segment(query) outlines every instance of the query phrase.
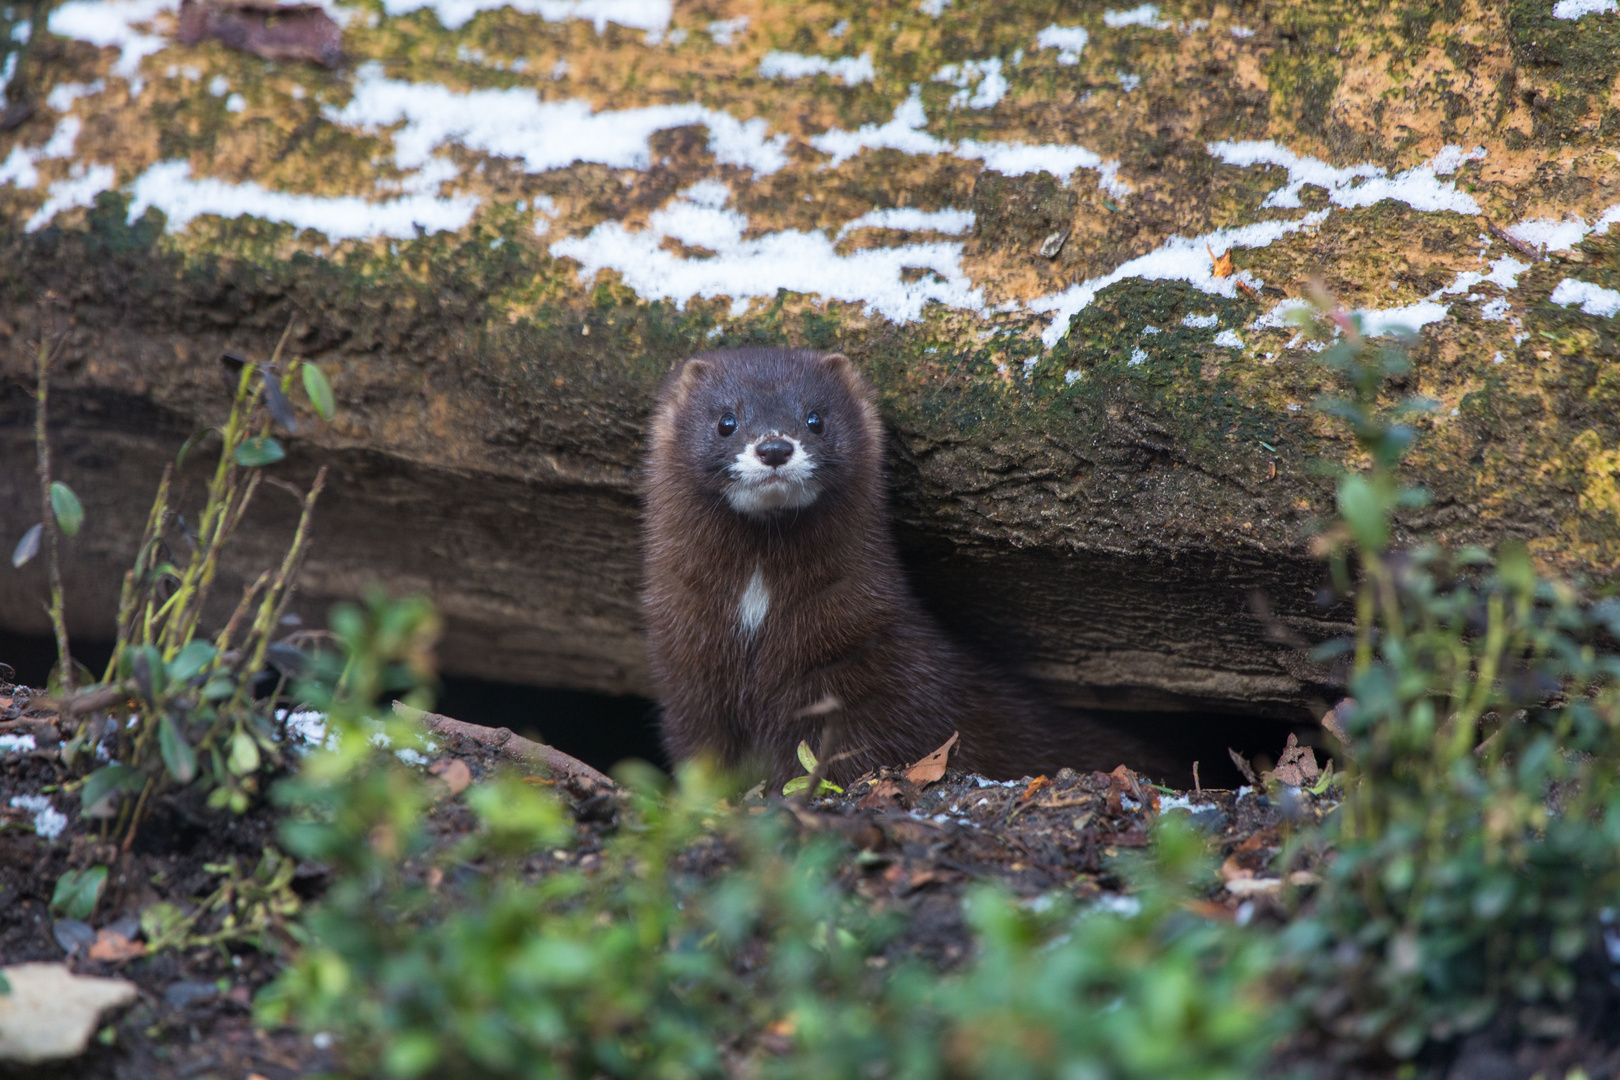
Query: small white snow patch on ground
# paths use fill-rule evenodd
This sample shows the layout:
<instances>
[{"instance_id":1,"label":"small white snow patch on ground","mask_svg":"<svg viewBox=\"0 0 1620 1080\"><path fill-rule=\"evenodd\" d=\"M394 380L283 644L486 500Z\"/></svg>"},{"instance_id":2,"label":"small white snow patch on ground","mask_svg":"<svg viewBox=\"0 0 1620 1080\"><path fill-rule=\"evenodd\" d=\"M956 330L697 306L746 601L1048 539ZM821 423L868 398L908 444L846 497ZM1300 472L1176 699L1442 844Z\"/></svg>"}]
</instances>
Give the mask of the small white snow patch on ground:
<instances>
[{"instance_id":1,"label":"small white snow patch on ground","mask_svg":"<svg viewBox=\"0 0 1620 1080\"><path fill-rule=\"evenodd\" d=\"M1252 330L1274 329L1293 329L1293 324L1288 317L1294 312L1313 310L1309 301L1299 298L1289 298L1281 301L1268 312L1258 317L1250 323L1248 328Z\"/></svg>"},{"instance_id":2,"label":"small white snow patch on ground","mask_svg":"<svg viewBox=\"0 0 1620 1080\"><path fill-rule=\"evenodd\" d=\"M67 816L54 809L50 799L42 795L17 795L10 799L10 807L32 812L34 816L33 824L37 835L48 840L54 840L61 834L68 824Z\"/></svg>"},{"instance_id":3,"label":"small white snow patch on ground","mask_svg":"<svg viewBox=\"0 0 1620 1080\"><path fill-rule=\"evenodd\" d=\"M1612 317L1620 313L1620 291L1603 288L1594 284L1566 277L1555 288L1550 297L1551 302L1567 307L1578 303L1585 314Z\"/></svg>"},{"instance_id":4,"label":"small white snow patch on ground","mask_svg":"<svg viewBox=\"0 0 1620 1080\"><path fill-rule=\"evenodd\" d=\"M812 147L833 157L827 166L834 169L866 149L892 149L918 155L955 153L958 158L983 161L986 167L1010 176L1047 171L1065 181L1078 169L1096 170L1102 189L1120 198L1130 193L1131 187L1118 179L1118 161L1105 161L1088 149L1077 145L990 143L965 140L955 145L923 131L927 118L918 87L913 87L911 94L896 109L892 119L883 125L867 124L855 131L833 128L808 140Z\"/></svg>"},{"instance_id":5,"label":"small white snow patch on ground","mask_svg":"<svg viewBox=\"0 0 1620 1080\"><path fill-rule=\"evenodd\" d=\"M1204 329L1211 328L1217 325L1220 320L1216 314L1202 315L1196 315L1189 312L1182 320L1182 326L1194 329Z\"/></svg>"},{"instance_id":6,"label":"small white snow patch on ground","mask_svg":"<svg viewBox=\"0 0 1620 1080\"><path fill-rule=\"evenodd\" d=\"M875 71L870 51L859 57L830 58L772 51L763 58L758 69L760 76L768 78L794 79L823 74L837 78L848 86L875 80Z\"/></svg>"},{"instance_id":7,"label":"small white snow patch on ground","mask_svg":"<svg viewBox=\"0 0 1620 1080\"><path fill-rule=\"evenodd\" d=\"M1168 28L1170 24L1159 19L1159 7L1150 3L1145 3L1135 8L1123 11L1111 9L1105 10L1103 18L1105 25L1111 28L1119 28L1131 26L1138 26L1159 29Z\"/></svg>"},{"instance_id":8,"label":"small white snow patch on ground","mask_svg":"<svg viewBox=\"0 0 1620 1080\"><path fill-rule=\"evenodd\" d=\"M949 109L967 108L982 109L993 107L1004 97L1010 86L1002 73L1003 61L997 57L984 60L970 60L944 66L933 77L933 81L949 83L959 88L949 101Z\"/></svg>"},{"instance_id":9,"label":"small white snow patch on ground","mask_svg":"<svg viewBox=\"0 0 1620 1080\"><path fill-rule=\"evenodd\" d=\"M330 749L335 747L335 734L328 739L328 714L313 710L300 710L290 711L284 709L276 711L276 719L284 723L288 737L293 740L295 745L306 748L323 747Z\"/></svg>"},{"instance_id":10,"label":"small white snow patch on ground","mask_svg":"<svg viewBox=\"0 0 1620 1080\"><path fill-rule=\"evenodd\" d=\"M1233 348L1243 348L1243 342L1235 331L1228 329L1220 332L1213 338L1213 343L1218 346Z\"/></svg>"},{"instance_id":11,"label":"small white snow patch on ground","mask_svg":"<svg viewBox=\"0 0 1620 1080\"><path fill-rule=\"evenodd\" d=\"M1620 11L1620 0L1558 0L1553 7L1553 18L1565 20L1575 20L1589 14L1611 14Z\"/></svg>"},{"instance_id":12,"label":"small white snow patch on ground","mask_svg":"<svg viewBox=\"0 0 1620 1080\"><path fill-rule=\"evenodd\" d=\"M571 257L581 262L580 281L588 283L601 269L614 269L642 298L674 300L680 308L692 297L731 296L734 310L749 299L774 296L779 289L857 303L896 322L914 321L930 301L959 308L984 309L982 290L974 288L960 268L961 244L940 242L861 250L844 257L836 253L833 240L820 232L784 231L744 240L748 220L743 214L694 200L707 193L693 190L650 215L646 229L632 232L615 220L598 225L583 237L569 237L552 244L549 250L554 257ZM685 258L663 247L668 238L716 252L712 258ZM903 281L903 270L922 267L934 271L914 281Z\"/></svg>"},{"instance_id":13,"label":"small white snow patch on ground","mask_svg":"<svg viewBox=\"0 0 1620 1080\"><path fill-rule=\"evenodd\" d=\"M442 25L449 29L458 29L480 12L508 8L522 14L537 15L549 23L572 20L591 21L600 34L609 21L628 28L652 31L666 28L672 16L672 3L668 0L384 0L384 11L391 17L430 7Z\"/></svg>"},{"instance_id":14,"label":"small white snow patch on ground","mask_svg":"<svg viewBox=\"0 0 1620 1080\"><path fill-rule=\"evenodd\" d=\"M1445 318L1449 309L1448 305L1430 301L1421 301L1410 305L1388 309L1357 309L1355 313L1361 318L1364 331L1369 337L1398 332L1416 333L1424 326Z\"/></svg>"},{"instance_id":15,"label":"small white snow patch on ground","mask_svg":"<svg viewBox=\"0 0 1620 1080\"><path fill-rule=\"evenodd\" d=\"M35 750L37 747L35 735L27 733L21 734L0 734L0 754L9 753L21 753Z\"/></svg>"},{"instance_id":16,"label":"small white snow patch on ground","mask_svg":"<svg viewBox=\"0 0 1620 1080\"><path fill-rule=\"evenodd\" d=\"M1552 252L1568 250L1582 241L1590 230L1583 219L1577 218L1565 220L1543 218L1527 220L1510 226L1506 231L1511 237L1536 249Z\"/></svg>"},{"instance_id":17,"label":"small white snow patch on ground","mask_svg":"<svg viewBox=\"0 0 1620 1080\"><path fill-rule=\"evenodd\" d=\"M1067 332L1070 318L1088 306L1100 291L1124 279L1181 280L1208 294L1234 298L1237 292L1236 277L1216 278L1206 249L1225 250L1236 247L1253 248L1264 247L1285 235L1322 223L1329 211L1315 211L1293 221L1276 220L1219 230L1193 238L1173 236L1158 248L1124 263L1108 274L1072 286L1061 292L1032 300L1027 306L1030 311L1053 313L1053 321L1041 335L1046 347L1054 346Z\"/></svg>"},{"instance_id":18,"label":"small white snow patch on ground","mask_svg":"<svg viewBox=\"0 0 1620 1080\"><path fill-rule=\"evenodd\" d=\"M908 205L884 210L870 210L851 221L846 221L837 233L842 237L858 229L902 229L912 232L939 232L959 236L973 230L973 210L920 210ZM687 199L693 197L688 190Z\"/></svg>"},{"instance_id":19,"label":"small white snow patch on ground","mask_svg":"<svg viewBox=\"0 0 1620 1080\"><path fill-rule=\"evenodd\" d=\"M1128 917L1133 917L1139 913L1141 909L1140 901L1136 897L1114 894L1104 894L1097 899L1093 906L1092 910Z\"/></svg>"},{"instance_id":20,"label":"small white snow patch on ground","mask_svg":"<svg viewBox=\"0 0 1620 1080\"><path fill-rule=\"evenodd\" d=\"M1368 163L1339 168L1315 158L1299 155L1270 141L1220 142L1207 144L1208 152L1226 164L1242 167L1269 164L1288 170L1288 183L1269 194L1262 205L1266 207L1291 208L1301 207L1300 192L1306 184L1323 187L1334 205L1349 208L1370 206L1386 198L1402 202L1418 210L1431 212L1446 210L1475 216L1482 211L1473 197L1456 189L1454 183L1440 181L1438 177L1455 171L1462 161L1484 156L1480 149L1464 154L1460 147L1448 146L1428 161L1391 177L1383 167Z\"/></svg>"},{"instance_id":21,"label":"small white snow patch on ground","mask_svg":"<svg viewBox=\"0 0 1620 1080\"><path fill-rule=\"evenodd\" d=\"M1141 83L1141 76L1133 74L1129 74L1123 71L1116 71L1116 76L1122 89L1127 93L1134 91Z\"/></svg>"},{"instance_id":22,"label":"small white snow patch on ground","mask_svg":"<svg viewBox=\"0 0 1620 1080\"><path fill-rule=\"evenodd\" d=\"M1072 66L1078 64L1079 56L1089 41L1089 33L1085 28L1077 26L1068 27L1060 26L1054 23L1039 32L1036 38L1037 47L1043 49L1055 48L1060 50L1056 61L1061 65Z\"/></svg>"},{"instance_id":23,"label":"small white snow patch on ground","mask_svg":"<svg viewBox=\"0 0 1620 1080\"><path fill-rule=\"evenodd\" d=\"M748 16L741 16L730 19L713 21L708 24L706 28L712 40L717 44L723 47L730 47L737 38L745 32L750 20Z\"/></svg>"},{"instance_id":24,"label":"small white snow patch on ground","mask_svg":"<svg viewBox=\"0 0 1620 1080\"><path fill-rule=\"evenodd\" d=\"M142 60L167 46L166 38L135 29L138 25L150 25L159 14L177 8L177 0L71 0L53 10L48 18L47 27L53 35L89 42L93 45L120 49L120 59L113 64L112 73L134 83Z\"/></svg>"},{"instance_id":25,"label":"small white snow patch on ground","mask_svg":"<svg viewBox=\"0 0 1620 1080\"><path fill-rule=\"evenodd\" d=\"M166 214L168 231L180 229L199 216L211 214L232 218L248 215L322 232L333 240L384 236L397 239L416 237L419 228L427 232L455 231L465 226L480 203L475 196L440 198L423 192L375 202L356 196L327 197L272 191L255 182L235 184L212 178L191 178L189 162L177 160L155 163L132 183L128 220L132 223L152 206Z\"/></svg>"},{"instance_id":26,"label":"small white snow patch on ground","mask_svg":"<svg viewBox=\"0 0 1620 1080\"><path fill-rule=\"evenodd\" d=\"M1481 306L1479 313L1481 319L1485 321L1501 321L1506 318L1511 308L1510 304L1506 298L1498 297Z\"/></svg>"},{"instance_id":27,"label":"small white snow patch on ground","mask_svg":"<svg viewBox=\"0 0 1620 1080\"><path fill-rule=\"evenodd\" d=\"M544 101L529 87L461 92L436 84L387 79L379 65L367 64L358 72L352 100L341 110L327 110L327 119L373 131L404 122L404 127L392 133L397 166L408 171L423 167L439 145L454 142L464 147L522 161L527 172L535 173L583 161L623 168L645 169L652 163L648 139L657 131L689 125L707 126L710 149L720 163L750 168L759 176L773 173L786 165L786 135L767 138L767 123L759 117L745 122L694 102L597 112L584 100Z\"/></svg>"}]
</instances>

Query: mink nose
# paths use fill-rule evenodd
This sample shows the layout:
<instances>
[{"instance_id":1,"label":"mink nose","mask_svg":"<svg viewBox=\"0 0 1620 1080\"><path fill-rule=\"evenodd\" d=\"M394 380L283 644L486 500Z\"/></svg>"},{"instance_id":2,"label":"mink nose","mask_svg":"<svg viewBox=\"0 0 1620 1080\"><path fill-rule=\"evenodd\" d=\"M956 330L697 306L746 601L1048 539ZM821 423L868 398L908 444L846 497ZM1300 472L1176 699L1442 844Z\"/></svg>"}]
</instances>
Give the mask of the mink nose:
<instances>
[{"instance_id":1,"label":"mink nose","mask_svg":"<svg viewBox=\"0 0 1620 1080\"><path fill-rule=\"evenodd\" d=\"M765 464L772 467L779 467L788 462L794 451L793 444L786 439L779 437L774 437L761 441L756 448L757 457Z\"/></svg>"}]
</instances>

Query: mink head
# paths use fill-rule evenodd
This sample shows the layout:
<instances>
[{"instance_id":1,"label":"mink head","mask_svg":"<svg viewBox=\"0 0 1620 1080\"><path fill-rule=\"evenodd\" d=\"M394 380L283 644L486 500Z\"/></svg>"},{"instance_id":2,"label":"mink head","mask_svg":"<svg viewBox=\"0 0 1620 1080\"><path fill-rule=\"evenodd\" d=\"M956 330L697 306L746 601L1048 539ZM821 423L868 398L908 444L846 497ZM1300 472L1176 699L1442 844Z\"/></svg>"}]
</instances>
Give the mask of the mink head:
<instances>
[{"instance_id":1,"label":"mink head","mask_svg":"<svg viewBox=\"0 0 1620 1080\"><path fill-rule=\"evenodd\" d=\"M667 379L654 429L654 455L663 476L714 497L737 514L764 520L824 504L855 487L868 486L880 448L881 431L869 388L845 356L804 350L755 348L717 351L691 357Z\"/></svg>"}]
</instances>

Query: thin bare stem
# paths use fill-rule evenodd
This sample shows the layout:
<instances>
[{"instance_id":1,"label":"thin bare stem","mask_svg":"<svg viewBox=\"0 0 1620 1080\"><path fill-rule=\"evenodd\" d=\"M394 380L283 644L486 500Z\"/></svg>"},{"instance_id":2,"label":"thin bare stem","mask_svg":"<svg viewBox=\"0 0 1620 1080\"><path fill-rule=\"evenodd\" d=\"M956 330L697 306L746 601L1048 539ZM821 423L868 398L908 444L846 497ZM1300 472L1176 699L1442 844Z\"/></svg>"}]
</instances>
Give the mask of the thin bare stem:
<instances>
[{"instance_id":1,"label":"thin bare stem","mask_svg":"<svg viewBox=\"0 0 1620 1080\"><path fill-rule=\"evenodd\" d=\"M36 403L36 429L37 471L40 485L43 516L43 532L46 540L48 569L51 592L49 612L55 634L60 670L60 697L69 697L73 689L73 671L64 612L64 594L59 555L59 530L51 499L52 479L51 460L47 434L47 424L49 381L48 376L53 350L42 334L38 349L38 379Z\"/></svg>"}]
</instances>

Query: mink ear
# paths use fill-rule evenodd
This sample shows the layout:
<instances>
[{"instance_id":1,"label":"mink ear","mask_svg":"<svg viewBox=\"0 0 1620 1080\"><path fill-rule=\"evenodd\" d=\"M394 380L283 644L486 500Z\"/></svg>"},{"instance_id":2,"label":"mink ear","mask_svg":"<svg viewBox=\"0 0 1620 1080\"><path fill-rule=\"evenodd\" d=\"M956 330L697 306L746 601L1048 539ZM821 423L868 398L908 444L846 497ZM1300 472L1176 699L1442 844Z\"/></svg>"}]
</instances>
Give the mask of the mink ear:
<instances>
[{"instance_id":1,"label":"mink ear","mask_svg":"<svg viewBox=\"0 0 1620 1080\"><path fill-rule=\"evenodd\" d=\"M687 360L679 370L675 380L677 386L684 388L694 385L711 370L711 365L704 360L693 358Z\"/></svg>"},{"instance_id":2,"label":"mink ear","mask_svg":"<svg viewBox=\"0 0 1620 1080\"><path fill-rule=\"evenodd\" d=\"M678 407L691 391L712 369L712 365L704 360L693 358L685 361L666 377L661 397L673 407Z\"/></svg>"},{"instance_id":3,"label":"mink ear","mask_svg":"<svg viewBox=\"0 0 1620 1080\"><path fill-rule=\"evenodd\" d=\"M859 395L865 395L864 380L856 369L849 357L841 353L826 353L820 355L819 361L829 373L833 374Z\"/></svg>"}]
</instances>

